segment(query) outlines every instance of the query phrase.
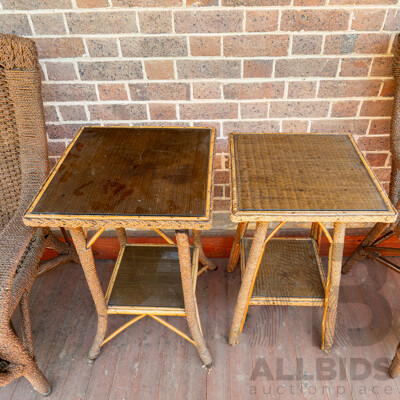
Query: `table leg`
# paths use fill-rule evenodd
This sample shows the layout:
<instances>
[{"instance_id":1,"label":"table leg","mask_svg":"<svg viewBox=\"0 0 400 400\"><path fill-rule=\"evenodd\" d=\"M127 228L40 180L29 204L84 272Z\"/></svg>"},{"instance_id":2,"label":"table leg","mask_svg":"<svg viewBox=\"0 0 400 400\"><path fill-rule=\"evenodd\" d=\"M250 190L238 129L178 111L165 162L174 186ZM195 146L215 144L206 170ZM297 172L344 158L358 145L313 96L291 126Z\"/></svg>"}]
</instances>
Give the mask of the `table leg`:
<instances>
[{"instance_id":1,"label":"table leg","mask_svg":"<svg viewBox=\"0 0 400 400\"><path fill-rule=\"evenodd\" d=\"M239 336L242 331L254 285L258 269L262 259L268 225L268 222L258 222L255 231L250 251L238 296L237 302L235 307L233 319L229 335L229 344L232 346L239 343Z\"/></svg>"},{"instance_id":2,"label":"table leg","mask_svg":"<svg viewBox=\"0 0 400 400\"><path fill-rule=\"evenodd\" d=\"M209 369L212 367L212 360L201 331L197 317L197 304L193 288L190 251L189 236L188 230L176 230L176 237L180 266L181 276L186 314L187 322L200 357L205 366Z\"/></svg>"},{"instance_id":3,"label":"table leg","mask_svg":"<svg viewBox=\"0 0 400 400\"><path fill-rule=\"evenodd\" d=\"M393 359L389 368L389 374L391 378L393 378L400 374L400 343L399 343L396 350L396 353Z\"/></svg>"},{"instance_id":4,"label":"table leg","mask_svg":"<svg viewBox=\"0 0 400 400\"><path fill-rule=\"evenodd\" d=\"M199 248L199 262L205 267L209 267L206 269L212 270L216 270L216 266L205 254L202 245L201 232L200 230L192 230L194 245Z\"/></svg>"},{"instance_id":5,"label":"table leg","mask_svg":"<svg viewBox=\"0 0 400 400\"><path fill-rule=\"evenodd\" d=\"M336 320L338 300L341 275L341 269L343 254L345 231L345 223L335 223L334 226L332 248L330 252L328 271L326 296L325 300L324 311L322 326L322 350L328 354L332 348L334 337Z\"/></svg>"},{"instance_id":6,"label":"table leg","mask_svg":"<svg viewBox=\"0 0 400 400\"><path fill-rule=\"evenodd\" d=\"M70 232L78 254L93 300L94 301L98 318L97 332L93 343L88 355L89 362L95 360L99 353L101 344L106 334L108 318L107 309L104 296L98 277L95 267L93 253L91 248L87 249L86 246L86 240L84 232L82 228L72 228Z\"/></svg>"},{"instance_id":7,"label":"table leg","mask_svg":"<svg viewBox=\"0 0 400 400\"><path fill-rule=\"evenodd\" d=\"M127 242L127 237L125 228L116 228L116 231L117 235L120 245L120 246L125 245L126 245L128 241Z\"/></svg>"},{"instance_id":8,"label":"table leg","mask_svg":"<svg viewBox=\"0 0 400 400\"><path fill-rule=\"evenodd\" d=\"M248 223L249 222L240 222L237 227L236 233L232 247L228 264L227 272L234 272L236 269L238 262L240 254L240 241L242 238L246 230Z\"/></svg>"}]
</instances>

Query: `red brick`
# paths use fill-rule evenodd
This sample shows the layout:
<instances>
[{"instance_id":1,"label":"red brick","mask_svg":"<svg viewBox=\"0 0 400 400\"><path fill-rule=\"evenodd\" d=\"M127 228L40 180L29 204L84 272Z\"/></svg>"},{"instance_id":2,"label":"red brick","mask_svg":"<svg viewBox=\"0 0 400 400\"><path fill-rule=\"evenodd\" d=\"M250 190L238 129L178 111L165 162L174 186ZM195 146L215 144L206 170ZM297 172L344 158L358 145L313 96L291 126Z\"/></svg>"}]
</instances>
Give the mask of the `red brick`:
<instances>
[{"instance_id":1,"label":"red brick","mask_svg":"<svg viewBox=\"0 0 400 400\"><path fill-rule=\"evenodd\" d=\"M294 82L289 82L288 91L288 97L291 98L315 98L316 96L316 82L304 81L296 81Z\"/></svg>"},{"instance_id":2,"label":"red brick","mask_svg":"<svg viewBox=\"0 0 400 400\"><path fill-rule=\"evenodd\" d=\"M66 28L64 22L63 16L61 13L53 14L46 13L44 14L32 14L31 19L34 27L35 35L56 35L60 34L62 35L67 33Z\"/></svg>"},{"instance_id":3,"label":"red brick","mask_svg":"<svg viewBox=\"0 0 400 400\"><path fill-rule=\"evenodd\" d=\"M58 114L57 116L56 108L53 106L44 106L44 110L45 120L47 122L55 122L59 121Z\"/></svg>"},{"instance_id":4,"label":"red brick","mask_svg":"<svg viewBox=\"0 0 400 400\"><path fill-rule=\"evenodd\" d=\"M189 100L190 96L190 88L189 84L183 83L177 83L150 83L130 84L129 86L131 97L133 101L161 100Z\"/></svg>"},{"instance_id":5,"label":"red brick","mask_svg":"<svg viewBox=\"0 0 400 400\"><path fill-rule=\"evenodd\" d=\"M221 37L199 36L192 36L189 38L190 42L190 52L192 56L217 56L221 55Z\"/></svg>"},{"instance_id":6,"label":"red brick","mask_svg":"<svg viewBox=\"0 0 400 400\"><path fill-rule=\"evenodd\" d=\"M224 197L224 186L222 185L214 185L214 199Z\"/></svg>"},{"instance_id":7,"label":"red brick","mask_svg":"<svg viewBox=\"0 0 400 400\"><path fill-rule=\"evenodd\" d=\"M367 135L369 136L363 136L358 138L357 143L361 150L366 151L385 151L389 150L390 146L389 136L371 136Z\"/></svg>"},{"instance_id":8,"label":"red brick","mask_svg":"<svg viewBox=\"0 0 400 400\"><path fill-rule=\"evenodd\" d=\"M370 66L372 58L348 58L346 59L342 59L341 63L340 76L350 77L363 76L367 76Z\"/></svg>"},{"instance_id":9,"label":"red brick","mask_svg":"<svg viewBox=\"0 0 400 400\"><path fill-rule=\"evenodd\" d=\"M82 80L104 80L108 81L115 80L122 80L139 79L143 78L142 65L140 61L94 61L90 62L78 62L78 69Z\"/></svg>"},{"instance_id":10,"label":"red brick","mask_svg":"<svg viewBox=\"0 0 400 400\"><path fill-rule=\"evenodd\" d=\"M175 32L180 33L213 33L234 32L242 31L243 12L235 10L229 11L203 11L192 10L188 11L179 11L175 12L174 17Z\"/></svg>"},{"instance_id":11,"label":"red brick","mask_svg":"<svg viewBox=\"0 0 400 400\"><path fill-rule=\"evenodd\" d=\"M235 83L225 84L223 89L224 93L224 97L227 99L260 99L279 98L283 97L284 91L284 82L258 82L256 83Z\"/></svg>"},{"instance_id":12,"label":"red brick","mask_svg":"<svg viewBox=\"0 0 400 400\"><path fill-rule=\"evenodd\" d=\"M126 88L124 84L117 84L111 83L113 84L98 84L98 86L99 96L100 100L128 100L128 96Z\"/></svg>"},{"instance_id":13,"label":"red brick","mask_svg":"<svg viewBox=\"0 0 400 400\"><path fill-rule=\"evenodd\" d=\"M373 135L389 135L390 131L391 119L372 119L368 134Z\"/></svg>"},{"instance_id":14,"label":"red brick","mask_svg":"<svg viewBox=\"0 0 400 400\"><path fill-rule=\"evenodd\" d=\"M73 139L81 128L84 126L86 126L90 124L86 122L84 125L80 124L75 124L53 125L47 125L46 128L47 133L49 138L52 139Z\"/></svg>"},{"instance_id":15,"label":"red brick","mask_svg":"<svg viewBox=\"0 0 400 400\"><path fill-rule=\"evenodd\" d=\"M176 60L178 76L179 79L191 79L206 78L210 79L221 78L240 78L240 61L230 60Z\"/></svg>"},{"instance_id":16,"label":"red brick","mask_svg":"<svg viewBox=\"0 0 400 400\"><path fill-rule=\"evenodd\" d=\"M397 0L329 0L331 6L332 5L380 5L389 4L387 5L393 4L397 4Z\"/></svg>"},{"instance_id":17,"label":"red brick","mask_svg":"<svg viewBox=\"0 0 400 400\"><path fill-rule=\"evenodd\" d=\"M400 11L397 9L391 9L387 11L387 15L384 27L384 30L389 31L397 31L399 30L400 22ZM397 0L393 0L394 3Z\"/></svg>"},{"instance_id":18,"label":"red brick","mask_svg":"<svg viewBox=\"0 0 400 400\"><path fill-rule=\"evenodd\" d=\"M172 33L172 13L169 11L146 11L144 12L138 12L140 29L141 33L150 34Z\"/></svg>"},{"instance_id":19,"label":"red brick","mask_svg":"<svg viewBox=\"0 0 400 400\"><path fill-rule=\"evenodd\" d=\"M318 97L368 97L377 96L379 92L381 81L379 80L362 80L343 80L321 81L319 86Z\"/></svg>"},{"instance_id":20,"label":"red brick","mask_svg":"<svg viewBox=\"0 0 400 400\"><path fill-rule=\"evenodd\" d=\"M174 75L173 60L147 60L143 63L145 63L145 67L147 78L151 80L163 80L174 79Z\"/></svg>"},{"instance_id":21,"label":"red brick","mask_svg":"<svg viewBox=\"0 0 400 400\"><path fill-rule=\"evenodd\" d=\"M364 135L368 129L369 119L326 119L324 120L317 120L311 121L311 127L310 132L343 133L350 133L354 135Z\"/></svg>"},{"instance_id":22,"label":"red brick","mask_svg":"<svg viewBox=\"0 0 400 400\"><path fill-rule=\"evenodd\" d=\"M324 53L327 54L350 54L355 52L355 48L359 35L357 34L336 34L332 35L327 35L325 40Z\"/></svg>"},{"instance_id":23,"label":"red brick","mask_svg":"<svg viewBox=\"0 0 400 400\"><path fill-rule=\"evenodd\" d=\"M218 82L211 81L213 82L194 82L193 85L193 98L196 99L217 99L221 98L221 84Z\"/></svg>"},{"instance_id":24,"label":"red brick","mask_svg":"<svg viewBox=\"0 0 400 400\"><path fill-rule=\"evenodd\" d=\"M367 34L360 34L357 40L354 50L356 53L365 54L379 54L386 53L388 49L390 42L390 34L369 33Z\"/></svg>"},{"instance_id":25,"label":"red brick","mask_svg":"<svg viewBox=\"0 0 400 400\"><path fill-rule=\"evenodd\" d=\"M245 119L267 119L268 117L268 110L269 106L267 102L260 103L256 102L258 103L250 102L252 103L241 103L241 117Z\"/></svg>"},{"instance_id":26,"label":"red brick","mask_svg":"<svg viewBox=\"0 0 400 400\"><path fill-rule=\"evenodd\" d=\"M105 105L101 104L97 105L89 105L89 109L90 115L92 120L146 120L147 118L146 106L143 104L109 104Z\"/></svg>"},{"instance_id":27,"label":"red brick","mask_svg":"<svg viewBox=\"0 0 400 400\"><path fill-rule=\"evenodd\" d=\"M357 113L360 102L358 101L346 100L348 101L341 101L333 102L332 106L331 115L333 117L355 117Z\"/></svg>"},{"instance_id":28,"label":"red brick","mask_svg":"<svg viewBox=\"0 0 400 400\"><path fill-rule=\"evenodd\" d=\"M255 11L246 11L246 32L266 32L273 31L277 30L278 24L279 12L276 10L259 10Z\"/></svg>"},{"instance_id":29,"label":"red brick","mask_svg":"<svg viewBox=\"0 0 400 400\"><path fill-rule=\"evenodd\" d=\"M62 117L64 121L80 121L87 120L86 112L85 111L84 106L80 105L69 105L67 106L60 106L58 107Z\"/></svg>"},{"instance_id":30,"label":"red brick","mask_svg":"<svg viewBox=\"0 0 400 400\"><path fill-rule=\"evenodd\" d=\"M369 116L376 117L383 116L381 117L387 116L391 116L393 104L393 100L367 100L363 102L360 113L361 116Z\"/></svg>"},{"instance_id":31,"label":"red brick","mask_svg":"<svg viewBox=\"0 0 400 400\"><path fill-rule=\"evenodd\" d=\"M229 148L228 141L226 138L217 138L215 146L215 151L218 152L229 152ZM229 132L224 134L226 135L226 137ZM224 125L225 127L225 122Z\"/></svg>"},{"instance_id":32,"label":"red brick","mask_svg":"<svg viewBox=\"0 0 400 400\"><path fill-rule=\"evenodd\" d=\"M68 62L64 63L56 62L45 62L47 73L49 80L61 81L70 80L76 80L77 76L74 65Z\"/></svg>"},{"instance_id":33,"label":"red brick","mask_svg":"<svg viewBox=\"0 0 400 400\"><path fill-rule=\"evenodd\" d=\"M304 59L300 60L296 59L281 59L276 61L275 70L275 77L310 77L314 76L329 77L335 77L338 67L339 63L339 59L320 58L316 59Z\"/></svg>"},{"instance_id":34,"label":"red brick","mask_svg":"<svg viewBox=\"0 0 400 400\"><path fill-rule=\"evenodd\" d=\"M274 57L285 56L288 54L289 42L289 35L270 34L272 35L252 35L248 36L244 35L240 35L226 36L224 39L224 56L241 57L252 57L263 56Z\"/></svg>"},{"instance_id":35,"label":"red brick","mask_svg":"<svg viewBox=\"0 0 400 400\"><path fill-rule=\"evenodd\" d=\"M193 121L192 123L193 127L202 127L213 128L215 131L215 135L218 141L218 136L220 135L220 131L221 127L219 126L222 125L218 122L212 121L213 122L207 121Z\"/></svg>"},{"instance_id":36,"label":"red brick","mask_svg":"<svg viewBox=\"0 0 400 400\"><path fill-rule=\"evenodd\" d=\"M387 158L388 158L388 153L369 153L365 154L367 160L371 166L376 167L380 167L385 166Z\"/></svg>"},{"instance_id":37,"label":"red brick","mask_svg":"<svg viewBox=\"0 0 400 400\"><path fill-rule=\"evenodd\" d=\"M186 0L186 6L193 6L197 7L204 6L217 6L218 4L218 0Z\"/></svg>"},{"instance_id":38,"label":"red brick","mask_svg":"<svg viewBox=\"0 0 400 400\"><path fill-rule=\"evenodd\" d=\"M349 12L344 10L287 10L282 12L280 27L284 31L329 31L337 31L346 30L348 26Z\"/></svg>"},{"instance_id":39,"label":"red brick","mask_svg":"<svg viewBox=\"0 0 400 400\"><path fill-rule=\"evenodd\" d=\"M65 152L66 148L65 142L56 142L50 141L47 143L48 149L48 155L51 156L61 156Z\"/></svg>"},{"instance_id":40,"label":"red brick","mask_svg":"<svg viewBox=\"0 0 400 400\"><path fill-rule=\"evenodd\" d=\"M269 118L297 118L320 117L325 117L328 115L329 107L329 102L321 101L282 101L278 102L271 102L270 105Z\"/></svg>"},{"instance_id":41,"label":"red brick","mask_svg":"<svg viewBox=\"0 0 400 400\"><path fill-rule=\"evenodd\" d=\"M228 211L230 208L230 202L229 200L225 200L215 199L213 202L213 210L217 212L220 211Z\"/></svg>"},{"instance_id":42,"label":"red brick","mask_svg":"<svg viewBox=\"0 0 400 400\"><path fill-rule=\"evenodd\" d=\"M113 0L113 6L116 7L175 7L182 6L183 2L183 0Z\"/></svg>"},{"instance_id":43,"label":"red brick","mask_svg":"<svg viewBox=\"0 0 400 400\"><path fill-rule=\"evenodd\" d=\"M38 50L39 58L66 58L81 57L85 55L85 51L82 39L80 38L68 38L35 38L35 42L37 46Z\"/></svg>"},{"instance_id":44,"label":"red brick","mask_svg":"<svg viewBox=\"0 0 400 400\"><path fill-rule=\"evenodd\" d=\"M282 123L282 132L292 133L306 133L308 129L308 121L300 120L283 120Z\"/></svg>"},{"instance_id":45,"label":"red brick","mask_svg":"<svg viewBox=\"0 0 400 400\"><path fill-rule=\"evenodd\" d=\"M391 78L393 71L393 57L377 57L373 59L371 72L371 76L390 76Z\"/></svg>"},{"instance_id":46,"label":"red brick","mask_svg":"<svg viewBox=\"0 0 400 400\"><path fill-rule=\"evenodd\" d=\"M390 79L385 81L380 94L381 97L393 97L394 95L395 87L395 83L394 79Z\"/></svg>"},{"instance_id":47,"label":"red brick","mask_svg":"<svg viewBox=\"0 0 400 400\"><path fill-rule=\"evenodd\" d=\"M351 24L351 30L368 31L378 31L382 26L385 17L386 11L384 10L369 10L366 9L362 10L354 10L353 18Z\"/></svg>"},{"instance_id":48,"label":"red brick","mask_svg":"<svg viewBox=\"0 0 400 400\"><path fill-rule=\"evenodd\" d=\"M231 132L240 132L244 133L249 132L269 132L274 133L279 132L280 128L279 121L275 120L276 121L270 120L258 121L228 121L223 123L224 136L228 136ZM224 148L221 143L218 151L222 151L226 152L228 148Z\"/></svg>"},{"instance_id":49,"label":"red brick","mask_svg":"<svg viewBox=\"0 0 400 400\"><path fill-rule=\"evenodd\" d=\"M217 184L229 184L229 171L214 171L214 183Z\"/></svg>"},{"instance_id":50,"label":"red brick","mask_svg":"<svg viewBox=\"0 0 400 400\"><path fill-rule=\"evenodd\" d=\"M76 3L79 8L98 8L107 7L110 5L109 4L108 0L76 0Z\"/></svg>"},{"instance_id":51,"label":"red brick","mask_svg":"<svg viewBox=\"0 0 400 400\"><path fill-rule=\"evenodd\" d=\"M43 83L42 88L43 101L45 102L82 101L92 101L97 100L97 98L94 85L90 84L49 84Z\"/></svg>"},{"instance_id":52,"label":"red brick","mask_svg":"<svg viewBox=\"0 0 400 400\"><path fill-rule=\"evenodd\" d=\"M101 34L106 33L110 34L123 33L133 33L137 32L136 19L136 13L125 11L123 12L94 12L72 13L66 13L66 17L70 33L75 34Z\"/></svg>"},{"instance_id":53,"label":"red brick","mask_svg":"<svg viewBox=\"0 0 400 400\"><path fill-rule=\"evenodd\" d=\"M176 112L176 106L172 104L167 104L163 103L159 104L151 103L149 105L150 115L150 119L155 120L173 120L177 119Z\"/></svg>"},{"instance_id":54,"label":"red brick","mask_svg":"<svg viewBox=\"0 0 400 400\"><path fill-rule=\"evenodd\" d=\"M294 6L322 6L326 4L326 0L294 0L293 3Z\"/></svg>"},{"instance_id":55,"label":"red brick","mask_svg":"<svg viewBox=\"0 0 400 400\"><path fill-rule=\"evenodd\" d=\"M86 43L88 48L90 58L91 57L118 57L118 48L117 43L115 39L107 38L96 39L86 39Z\"/></svg>"},{"instance_id":56,"label":"red brick","mask_svg":"<svg viewBox=\"0 0 400 400\"><path fill-rule=\"evenodd\" d=\"M189 104L180 104L180 118L186 120L197 119L232 119L238 117L238 104L234 103L191 103Z\"/></svg>"},{"instance_id":57,"label":"red brick","mask_svg":"<svg viewBox=\"0 0 400 400\"><path fill-rule=\"evenodd\" d=\"M273 64L272 60L245 60L243 65L244 71L243 73L245 78L268 77L272 77L272 72Z\"/></svg>"},{"instance_id":58,"label":"red brick","mask_svg":"<svg viewBox=\"0 0 400 400\"><path fill-rule=\"evenodd\" d=\"M281 6L290 5L291 0L221 0L221 5L226 6Z\"/></svg>"},{"instance_id":59,"label":"red brick","mask_svg":"<svg viewBox=\"0 0 400 400\"><path fill-rule=\"evenodd\" d=\"M293 38L292 50L292 54L303 54L305 55L320 54L321 50L322 40L322 35L295 35Z\"/></svg>"},{"instance_id":60,"label":"red brick","mask_svg":"<svg viewBox=\"0 0 400 400\"><path fill-rule=\"evenodd\" d=\"M122 53L124 57L176 57L188 55L188 50L186 40L184 37L126 37L120 39Z\"/></svg>"},{"instance_id":61,"label":"red brick","mask_svg":"<svg viewBox=\"0 0 400 400\"><path fill-rule=\"evenodd\" d=\"M2 0L1 2L3 9L12 10L27 10L48 9L64 9L72 7L71 0Z\"/></svg>"},{"instance_id":62,"label":"red brick","mask_svg":"<svg viewBox=\"0 0 400 400\"><path fill-rule=\"evenodd\" d=\"M390 180L391 172L391 168L373 168L373 171L380 183L385 182L389 182Z\"/></svg>"}]
</instances>

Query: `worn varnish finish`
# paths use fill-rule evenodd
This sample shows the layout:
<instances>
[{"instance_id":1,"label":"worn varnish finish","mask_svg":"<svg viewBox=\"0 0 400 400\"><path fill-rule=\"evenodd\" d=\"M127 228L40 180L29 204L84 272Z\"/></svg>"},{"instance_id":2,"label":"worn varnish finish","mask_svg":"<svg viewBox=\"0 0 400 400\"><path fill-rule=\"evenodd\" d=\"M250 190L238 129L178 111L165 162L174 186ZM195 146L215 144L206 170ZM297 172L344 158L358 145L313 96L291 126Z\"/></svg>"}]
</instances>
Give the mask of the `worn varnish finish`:
<instances>
[{"instance_id":1,"label":"worn varnish finish","mask_svg":"<svg viewBox=\"0 0 400 400\"><path fill-rule=\"evenodd\" d=\"M205 216L208 163L210 153L211 129L146 128L86 127L82 131L71 149L39 200L32 210L31 214L82 215L111 215L122 216L126 215L149 216Z\"/></svg>"},{"instance_id":2,"label":"worn varnish finish","mask_svg":"<svg viewBox=\"0 0 400 400\"><path fill-rule=\"evenodd\" d=\"M345 400L361 399L376 400L399 398L400 377L393 380L383 371L375 369L374 362L380 359L384 368L388 367L400 336L400 311L398 300L400 293L400 275L366 259L342 280L336 337L338 343L329 357L321 353L319 335L322 309L301 307L279 307L263 306L250 308L240 346L230 347L227 343L227 335L240 283L240 272L226 274L227 259L215 260L219 268L216 272L203 274L198 286L199 294L198 298L204 332L216 367L208 374L201 367L201 363L192 345L150 318L132 326L104 347L97 361L91 366L87 365L86 354L95 332L96 324L94 308L81 267L73 263L49 272L36 280L30 298L33 335L39 366L52 383L53 393L49 399L76 400L134 400L205 399L235 399L248 400L274 398L263 393L270 390L277 399L297 400L302 399L335 400L337 387L344 387L345 393L338 398ZM0 390L0 400L37 400L42 399L23 378ZM367 378L357 380L351 379L349 361L353 358L361 358L371 363L371 373ZM115 262L99 261L98 267L103 290L107 287ZM336 376L332 379L317 379L317 359L333 366ZM271 370L273 379L268 379L263 370L251 380L251 376L262 356ZM166 317L168 321L188 332L184 318ZM112 319L115 328L128 321L131 316L116 316ZM297 377L297 359L301 359L303 374ZM392 395L384 394L387 386L392 387ZM372 385L376 385L377 395L372 394ZM279 362L283 363L280 373L277 366ZM364 385L367 392L360 395ZM19 328L17 315L14 324ZM75 284L67 284L71 278Z\"/></svg>"}]
</instances>

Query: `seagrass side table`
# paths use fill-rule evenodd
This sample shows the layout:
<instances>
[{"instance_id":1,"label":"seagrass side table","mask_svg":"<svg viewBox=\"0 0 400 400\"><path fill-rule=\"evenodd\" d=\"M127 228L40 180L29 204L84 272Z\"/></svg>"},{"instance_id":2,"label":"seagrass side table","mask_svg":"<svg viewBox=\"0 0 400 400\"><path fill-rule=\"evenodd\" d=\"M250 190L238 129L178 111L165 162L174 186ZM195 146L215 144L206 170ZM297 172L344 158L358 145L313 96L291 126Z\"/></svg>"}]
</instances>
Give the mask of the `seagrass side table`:
<instances>
[{"instance_id":1,"label":"seagrass side table","mask_svg":"<svg viewBox=\"0 0 400 400\"><path fill-rule=\"evenodd\" d=\"M238 226L228 265L228 272L234 271L241 255L242 280L229 335L229 345L238 344L244 324L249 305L265 305L320 306L324 308L322 327L322 349L328 353L333 345L346 224L358 222L393 222L396 218L396 212L350 134L261 134L233 133L230 137L232 199L231 206L231 218ZM286 222L311 222L310 238L272 238ZM327 278L324 273L318 252L322 231L330 243ZM249 222L257 222L253 239L244 237ZM269 222L278 222L277 226L267 235ZM333 223L333 236L329 232L325 223Z\"/></svg>"},{"instance_id":2,"label":"seagrass side table","mask_svg":"<svg viewBox=\"0 0 400 400\"><path fill-rule=\"evenodd\" d=\"M41 227L61 227L69 229L79 257L98 315L97 332L88 356L89 360L94 360L98 355L102 346L124 329L145 316L152 317L195 345L202 361L207 368L211 368L212 360L202 334L195 293L197 276L206 269L215 269L214 265L204 254L201 243L201 231L212 227L212 186L213 172L214 130L210 128L110 127L85 127L77 135L46 181L24 216L24 221L27 225ZM93 243L107 229L116 229L121 248L105 297L96 272L92 248ZM140 245L128 243L125 228L153 229L167 241L166 245ZM128 314L137 316L106 338L108 314ZM186 316L192 339L159 316L177 315ZM164 228L175 229L176 243L163 232ZM189 228L193 233L194 247L189 244ZM91 238L87 238L87 229L97 230ZM198 261L204 265L198 272Z\"/></svg>"}]
</instances>

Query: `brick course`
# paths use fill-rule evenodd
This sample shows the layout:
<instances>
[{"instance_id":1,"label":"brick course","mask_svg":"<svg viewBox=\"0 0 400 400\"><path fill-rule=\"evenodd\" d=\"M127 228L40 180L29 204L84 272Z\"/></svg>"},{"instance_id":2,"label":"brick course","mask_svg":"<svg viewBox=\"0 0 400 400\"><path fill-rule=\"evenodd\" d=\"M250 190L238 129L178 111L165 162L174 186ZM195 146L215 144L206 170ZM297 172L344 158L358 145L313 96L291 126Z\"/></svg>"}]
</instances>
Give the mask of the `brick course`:
<instances>
[{"instance_id":1,"label":"brick course","mask_svg":"<svg viewBox=\"0 0 400 400\"><path fill-rule=\"evenodd\" d=\"M394 85L391 48L395 33L400 30L399 0L185 0L17 0L0 0L0 24L2 32L32 37L38 45L43 83L43 96L48 133L50 162L52 166L82 125L114 125L210 126L216 128L215 210L226 211L229 207L229 151L227 138L230 132L351 132L381 181L387 187L390 171L389 134Z\"/></svg>"}]
</instances>

